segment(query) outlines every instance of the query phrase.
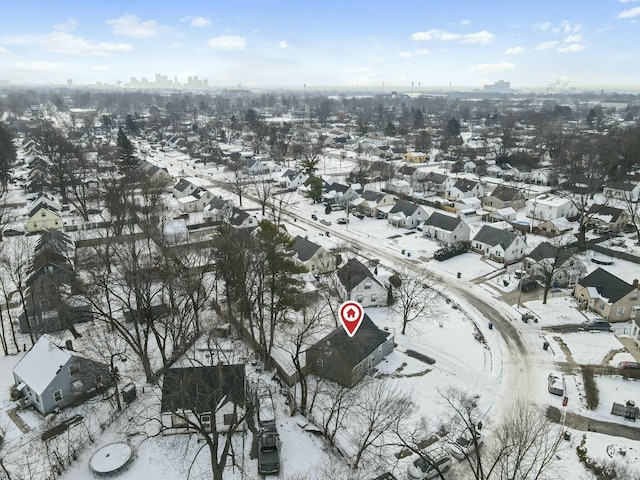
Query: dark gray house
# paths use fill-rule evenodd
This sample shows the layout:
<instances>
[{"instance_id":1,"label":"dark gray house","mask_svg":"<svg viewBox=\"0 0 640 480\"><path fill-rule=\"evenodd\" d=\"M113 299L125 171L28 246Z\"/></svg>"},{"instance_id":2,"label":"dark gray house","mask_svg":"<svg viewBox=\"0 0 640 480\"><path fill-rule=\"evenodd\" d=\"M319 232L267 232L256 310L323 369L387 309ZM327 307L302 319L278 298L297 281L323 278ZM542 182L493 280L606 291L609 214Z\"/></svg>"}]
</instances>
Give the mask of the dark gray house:
<instances>
[{"instance_id":1,"label":"dark gray house","mask_svg":"<svg viewBox=\"0 0 640 480\"><path fill-rule=\"evenodd\" d=\"M468 241L470 238L470 227L461 219L453 215L437 212L431 214L422 227L424 235L438 241L449 245L456 242L463 241Z\"/></svg>"},{"instance_id":2,"label":"dark gray house","mask_svg":"<svg viewBox=\"0 0 640 480\"><path fill-rule=\"evenodd\" d=\"M326 336L306 351L306 363L309 372L336 382L343 386L352 387L356 384L376 365L394 349L394 336L389 332L378 329L366 313L359 328L354 336L350 338L342 327L335 330Z\"/></svg>"},{"instance_id":3,"label":"dark gray house","mask_svg":"<svg viewBox=\"0 0 640 480\"><path fill-rule=\"evenodd\" d=\"M46 415L58 408L62 408L77 402L89 396L94 392L110 385L110 378L109 369L107 365L80 356L70 348L59 347L48 337L44 334L38 340L17 364L13 370L14 379L16 387L22 394L41 414Z\"/></svg>"},{"instance_id":4,"label":"dark gray house","mask_svg":"<svg viewBox=\"0 0 640 480\"><path fill-rule=\"evenodd\" d=\"M494 210L510 207L516 210L523 209L526 205L526 199L524 193L519 189L503 185L498 185L492 192L490 195L482 198L482 206Z\"/></svg>"}]
</instances>

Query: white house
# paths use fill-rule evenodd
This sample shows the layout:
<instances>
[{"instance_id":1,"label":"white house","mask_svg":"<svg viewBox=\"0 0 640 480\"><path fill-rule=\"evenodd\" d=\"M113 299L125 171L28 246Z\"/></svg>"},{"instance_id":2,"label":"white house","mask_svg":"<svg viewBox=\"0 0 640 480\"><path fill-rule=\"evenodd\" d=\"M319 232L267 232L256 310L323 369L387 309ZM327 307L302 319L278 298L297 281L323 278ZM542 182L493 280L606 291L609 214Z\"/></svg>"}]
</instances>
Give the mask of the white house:
<instances>
[{"instance_id":1,"label":"white house","mask_svg":"<svg viewBox=\"0 0 640 480\"><path fill-rule=\"evenodd\" d=\"M387 290L370 270L355 258L352 258L337 271L337 276L343 289L343 295L345 299L356 300L364 307L385 306L387 301Z\"/></svg>"},{"instance_id":2,"label":"white house","mask_svg":"<svg viewBox=\"0 0 640 480\"><path fill-rule=\"evenodd\" d=\"M297 258L306 266L310 273L315 274L322 274L332 272L336 267L336 258L327 250L321 246L301 236L295 236L295 249L297 253Z\"/></svg>"},{"instance_id":3,"label":"white house","mask_svg":"<svg viewBox=\"0 0 640 480\"><path fill-rule=\"evenodd\" d=\"M572 201L567 198L551 194L543 194L527 201L526 208L526 216L535 220L544 221L565 217L569 218L574 217L578 214L578 210Z\"/></svg>"},{"instance_id":4,"label":"white house","mask_svg":"<svg viewBox=\"0 0 640 480\"><path fill-rule=\"evenodd\" d=\"M472 240L472 248L477 252L489 255L493 260L509 264L523 257L526 244L524 238L520 235L510 231L498 229L488 225L484 225Z\"/></svg>"},{"instance_id":5,"label":"white house","mask_svg":"<svg viewBox=\"0 0 640 480\"><path fill-rule=\"evenodd\" d=\"M282 186L287 189L296 189L304 184L304 183L309 177L301 172L297 172L291 169L287 169L277 178L277 182Z\"/></svg>"},{"instance_id":6,"label":"white house","mask_svg":"<svg viewBox=\"0 0 640 480\"><path fill-rule=\"evenodd\" d=\"M27 232L37 232L50 229L63 229L64 225L60 211L50 206L46 203L40 202L27 214L26 227Z\"/></svg>"},{"instance_id":7,"label":"white house","mask_svg":"<svg viewBox=\"0 0 640 480\"><path fill-rule=\"evenodd\" d=\"M604 196L628 201L637 202L640 200L640 183L620 182L609 182L603 189Z\"/></svg>"},{"instance_id":8,"label":"white house","mask_svg":"<svg viewBox=\"0 0 640 480\"><path fill-rule=\"evenodd\" d=\"M470 227L461 219L450 214L438 212L433 212L423 225L423 235L439 242L450 244L460 241L467 241L470 237Z\"/></svg>"},{"instance_id":9,"label":"white house","mask_svg":"<svg viewBox=\"0 0 640 480\"><path fill-rule=\"evenodd\" d=\"M192 195L199 187L194 183L184 178L181 178L176 185L172 189L174 197L178 199L186 197Z\"/></svg>"},{"instance_id":10,"label":"white house","mask_svg":"<svg viewBox=\"0 0 640 480\"><path fill-rule=\"evenodd\" d=\"M203 211L205 207L210 203L214 196L214 194L204 188L198 187L192 194L179 198L178 199L178 206L180 211L186 213L199 211Z\"/></svg>"},{"instance_id":11,"label":"white house","mask_svg":"<svg viewBox=\"0 0 640 480\"><path fill-rule=\"evenodd\" d=\"M453 184L447 192L447 196L452 199L458 199L475 197L479 198L484 196L484 187L478 181L462 178L460 178Z\"/></svg>"},{"instance_id":12,"label":"white house","mask_svg":"<svg viewBox=\"0 0 640 480\"><path fill-rule=\"evenodd\" d=\"M428 215L425 209L420 205L405 200L399 199L389 212L387 218L388 222L395 226L411 229L416 227L427 219Z\"/></svg>"}]
</instances>

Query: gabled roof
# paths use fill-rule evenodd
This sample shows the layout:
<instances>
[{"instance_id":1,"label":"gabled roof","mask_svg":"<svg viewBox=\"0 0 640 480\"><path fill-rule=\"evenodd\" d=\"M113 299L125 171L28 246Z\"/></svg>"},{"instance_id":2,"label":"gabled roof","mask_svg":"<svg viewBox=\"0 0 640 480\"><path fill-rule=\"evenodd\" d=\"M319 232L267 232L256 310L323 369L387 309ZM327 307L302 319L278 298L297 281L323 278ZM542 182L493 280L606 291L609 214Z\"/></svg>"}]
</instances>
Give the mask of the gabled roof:
<instances>
[{"instance_id":1,"label":"gabled roof","mask_svg":"<svg viewBox=\"0 0 640 480\"><path fill-rule=\"evenodd\" d=\"M593 204L588 211L589 216L593 216L595 218L599 218L610 223L615 223L624 213L625 215L625 210L605 205L599 204Z\"/></svg>"},{"instance_id":2,"label":"gabled roof","mask_svg":"<svg viewBox=\"0 0 640 480\"><path fill-rule=\"evenodd\" d=\"M24 356L13 369L13 372L38 395L42 394L53 380L61 368L65 366L73 356L69 351L64 348L58 346L46 335L42 335L38 340Z\"/></svg>"},{"instance_id":3,"label":"gabled roof","mask_svg":"<svg viewBox=\"0 0 640 480\"><path fill-rule=\"evenodd\" d=\"M395 204L389 213L391 214L396 213L403 213L406 217L410 217L420 206L412 202L406 200L400 199Z\"/></svg>"},{"instance_id":4,"label":"gabled roof","mask_svg":"<svg viewBox=\"0 0 640 480\"><path fill-rule=\"evenodd\" d=\"M444 174L442 174L435 172L429 172L426 176L427 179L435 184L439 184L440 185L444 183L445 183L448 178L448 176Z\"/></svg>"},{"instance_id":5,"label":"gabled roof","mask_svg":"<svg viewBox=\"0 0 640 480\"><path fill-rule=\"evenodd\" d=\"M184 192L188 187L196 187L192 183L187 180L183 178L181 178L177 184L173 187L173 189L180 192Z\"/></svg>"},{"instance_id":6,"label":"gabled roof","mask_svg":"<svg viewBox=\"0 0 640 480\"><path fill-rule=\"evenodd\" d=\"M30 211L28 213L28 218L31 218L42 210L46 210L60 217L61 217L61 213L56 209L46 203L40 202Z\"/></svg>"},{"instance_id":7,"label":"gabled roof","mask_svg":"<svg viewBox=\"0 0 640 480\"><path fill-rule=\"evenodd\" d=\"M500 245L505 251L519 236L518 234L505 230L495 228L488 225L484 225L473 238L474 241L486 244L492 246Z\"/></svg>"},{"instance_id":8,"label":"gabled roof","mask_svg":"<svg viewBox=\"0 0 640 480\"><path fill-rule=\"evenodd\" d=\"M379 330L365 312L361 325L353 337L349 337L343 327L338 328L316 343L312 348L328 346L342 357L343 362L352 369L368 357L374 351L388 339L390 332Z\"/></svg>"},{"instance_id":9,"label":"gabled roof","mask_svg":"<svg viewBox=\"0 0 640 480\"><path fill-rule=\"evenodd\" d=\"M168 412L184 410L200 413L206 413L214 412L219 405L230 401L242 407L245 403L245 365L218 365L216 366L208 366L177 368L169 368L164 375L162 389L161 412Z\"/></svg>"},{"instance_id":10,"label":"gabled roof","mask_svg":"<svg viewBox=\"0 0 640 480\"><path fill-rule=\"evenodd\" d=\"M606 188L623 191L627 192L631 192L635 190L639 185L635 183L625 182L612 182L614 181L606 183Z\"/></svg>"},{"instance_id":11,"label":"gabled roof","mask_svg":"<svg viewBox=\"0 0 640 480\"><path fill-rule=\"evenodd\" d=\"M463 221L459 218L451 215L447 215L439 212L433 212L426 221L425 225L436 227L446 231L453 231Z\"/></svg>"},{"instance_id":12,"label":"gabled roof","mask_svg":"<svg viewBox=\"0 0 640 480\"><path fill-rule=\"evenodd\" d=\"M402 165L398 171L398 173L403 175L412 176L417 170L417 168L409 165Z\"/></svg>"},{"instance_id":13,"label":"gabled roof","mask_svg":"<svg viewBox=\"0 0 640 480\"><path fill-rule=\"evenodd\" d=\"M490 196L497 198L503 201L510 201L517 197L520 192L518 189L510 187L503 185L498 185L492 192Z\"/></svg>"},{"instance_id":14,"label":"gabled roof","mask_svg":"<svg viewBox=\"0 0 640 480\"><path fill-rule=\"evenodd\" d=\"M633 285L627 283L614 275L599 267L590 274L585 277L577 283L583 287L590 287L595 288L602 297L608 299L611 303L615 303L629 293L634 289Z\"/></svg>"},{"instance_id":15,"label":"gabled roof","mask_svg":"<svg viewBox=\"0 0 640 480\"><path fill-rule=\"evenodd\" d=\"M350 258L347 263L340 268L337 272L338 279L348 292L350 291L355 287L367 278L368 278L380 285L380 283L368 268L355 258Z\"/></svg>"},{"instance_id":16,"label":"gabled roof","mask_svg":"<svg viewBox=\"0 0 640 480\"><path fill-rule=\"evenodd\" d=\"M300 261L304 262L308 260L313 257L317 251L321 248L321 246L304 238L300 236L296 236L294 240L295 242L295 250L297 251L298 257Z\"/></svg>"},{"instance_id":17,"label":"gabled roof","mask_svg":"<svg viewBox=\"0 0 640 480\"><path fill-rule=\"evenodd\" d=\"M477 181L461 178L459 179L458 179L454 185L454 187L463 192L468 192L474 189L478 183Z\"/></svg>"},{"instance_id":18,"label":"gabled roof","mask_svg":"<svg viewBox=\"0 0 640 480\"><path fill-rule=\"evenodd\" d=\"M360 198L369 201L378 203L379 202L387 195L383 192L379 192L371 190L364 190L360 196Z\"/></svg>"}]
</instances>

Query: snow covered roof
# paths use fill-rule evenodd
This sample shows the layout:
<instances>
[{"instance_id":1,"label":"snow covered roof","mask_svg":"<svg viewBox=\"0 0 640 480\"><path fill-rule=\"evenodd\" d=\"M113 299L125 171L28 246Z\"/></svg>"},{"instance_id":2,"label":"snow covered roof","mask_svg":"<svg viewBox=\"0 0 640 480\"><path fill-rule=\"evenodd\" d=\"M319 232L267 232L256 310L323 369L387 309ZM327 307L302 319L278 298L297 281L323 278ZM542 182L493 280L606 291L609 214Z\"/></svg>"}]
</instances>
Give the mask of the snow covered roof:
<instances>
[{"instance_id":1,"label":"snow covered roof","mask_svg":"<svg viewBox=\"0 0 640 480\"><path fill-rule=\"evenodd\" d=\"M47 335L43 335L24 356L16 366L13 371L35 394L41 395L55 377L60 369L65 366L72 357L71 353L67 350L54 344Z\"/></svg>"}]
</instances>

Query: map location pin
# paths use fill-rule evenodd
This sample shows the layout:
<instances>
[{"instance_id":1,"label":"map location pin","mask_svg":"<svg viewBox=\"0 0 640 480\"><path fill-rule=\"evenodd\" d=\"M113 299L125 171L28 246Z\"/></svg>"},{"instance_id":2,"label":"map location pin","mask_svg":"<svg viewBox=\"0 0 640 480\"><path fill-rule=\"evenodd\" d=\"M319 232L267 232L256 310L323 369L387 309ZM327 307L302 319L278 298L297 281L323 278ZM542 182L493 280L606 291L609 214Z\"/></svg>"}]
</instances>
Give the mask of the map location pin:
<instances>
[{"instance_id":1,"label":"map location pin","mask_svg":"<svg viewBox=\"0 0 640 480\"><path fill-rule=\"evenodd\" d=\"M339 318L348 336L353 337L358 329L364 317L364 311L362 306L358 302L349 300L342 304L339 309Z\"/></svg>"}]
</instances>

